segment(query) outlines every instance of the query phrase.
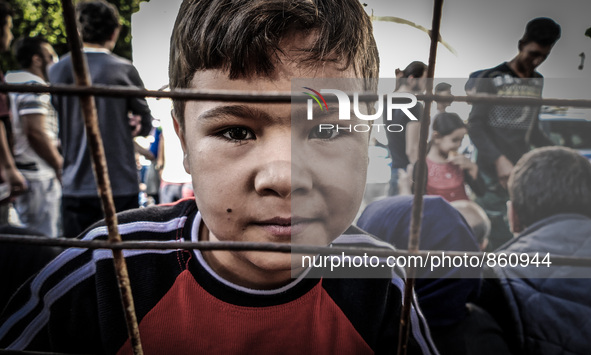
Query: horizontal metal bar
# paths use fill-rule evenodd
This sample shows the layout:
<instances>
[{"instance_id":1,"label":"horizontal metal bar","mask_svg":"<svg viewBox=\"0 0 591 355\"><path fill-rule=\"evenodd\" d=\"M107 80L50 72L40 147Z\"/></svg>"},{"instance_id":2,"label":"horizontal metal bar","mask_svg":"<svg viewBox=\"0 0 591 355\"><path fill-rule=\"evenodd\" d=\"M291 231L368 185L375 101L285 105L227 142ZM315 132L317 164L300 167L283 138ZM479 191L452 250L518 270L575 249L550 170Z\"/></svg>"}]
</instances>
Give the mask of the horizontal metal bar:
<instances>
[{"instance_id":1,"label":"horizontal metal bar","mask_svg":"<svg viewBox=\"0 0 591 355\"><path fill-rule=\"evenodd\" d=\"M69 247L88 249L113 249L117 250L128 249L174 250L179 249L218 250L279 252L285 253L319 254L334 255L344 253L351 255L366 255L382 257L415 255L424 257L444 254L448 256L453 257L475 256L482 257L484 252L468 252L433 250L422 250L415 252L400 249L394 250L387 250L382 248L360 247L318 246L275 243L241 242L169 242L135 241L111 242L105 240L99 241L95 240L91 241L65 238L54 238L35 236L28 236L5 234L0 234L0 244L7 243L22 244L44 246ZM551 255L551 265L591 266L591 258L587 258ZM494 254L487 251L487 255Z\"/></svg>"},{"instance_id":2,"label":"horizontal metal bar","mask_svg":"<svg viewBox=\"0 0 591 355\"><path fill-rule=\"evenodd\" d=\"M118 86L96 85L86 87L74 85L54 85L48 86L16 84L0 84L0 92L24 92L47 93L74 96L90 95L108 97L143 97L166 98L189 100L243 101L248 102L291 102L291 94L284 92L268 92L225 90L207 90L179 89L172 91L150 90L125 86ZM301 98L308 97L302 94ZM375 100L376 96L374 93L373 97Z\"/></svg>"},{"instance_id":3,"label":"horizontal metal bar","mask_svg":"<svg viewBox=\"0 0 591 355\"><path fill-rule=\"evenodd\" d=\"M115 86L95 85L87 87L72 85L56 85L48 86L17 84L0 84L0 92L22 92L45 93L74 96L90 95L108 97L140 97L169 98L183 100L237 101L242 102L261 102L288 103L294 100L302 100L310 98L304 94L286 92L272 91L268 92L227 90L208 90L178 89L171 91L148 90L126 86ZM526 97L500 97L488 95L478 95L458 96L420 94L416 96L418 100L451 101L459 102L497 104L522 105L543 105L591 108L591 99L532 98ZM374 101L379 97L373 93L360 93L359 101ZM332 99L327 96L327 100Z\"/></svg>"},{"instance_id":4,"label":"horizontal metal bar","mask_svg":"<svg viewBox=\"0 0 591 355\"><path fill-rule=\"evenodd\" d=\"M482 94L478 94L465 96L436 95L417 94L416 98L423 101L430 100L438 101L455 102L480 103L485 104L498 104L517 105L538 106L542 105L555 106L563 106L572 107L591 108L591 99L571 99L549 98L517 97L498 96Z\"/></svg>"}]
</instances>

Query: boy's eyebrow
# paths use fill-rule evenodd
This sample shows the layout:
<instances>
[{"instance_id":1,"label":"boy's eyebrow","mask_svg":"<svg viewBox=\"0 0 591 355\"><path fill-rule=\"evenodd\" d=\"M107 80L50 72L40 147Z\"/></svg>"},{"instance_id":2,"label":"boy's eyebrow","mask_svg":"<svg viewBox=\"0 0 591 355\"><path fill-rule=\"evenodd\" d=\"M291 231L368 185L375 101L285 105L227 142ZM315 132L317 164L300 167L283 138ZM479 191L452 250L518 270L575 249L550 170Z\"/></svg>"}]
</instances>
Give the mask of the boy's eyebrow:
<instances>
[{"instance_id":1,"label":"boy's eyebrow","mask_svg":"<svg viewBox=\"0 0 591 355\"><path fill-rule=\"evenodd\" d=\"M197 119L200 121L220 121L228 117L234 117L258 121L268 124L276 122L282 118L280 117L273 117L266 112L257 108L245 105L228 105L224 106L218 106L206 111L199 115ZM291 113L292 117L306 117L307 110L305 106L297 105L292 105ZM326 120L338 115L338 110L333 109L329 112L315 113L315 120ZM351 117L354 117L354 113L351 108Z\"/></svg>"},{"instance_id":2,"label":"boy's eyebrow","mask_svg":"<svg viewBox=\"0 0 591 355\"><path fill-rule=\"evenodd\" d=\"M255 120L259 121L263 121L266 123L270 123L276 121L277 119L272 117L264 111L251 107L244 105L230 105L228 106L219 106L206 111L200 115L199 114L198 120L219 120L229 116Z\"/></svg>"}]
</instances>

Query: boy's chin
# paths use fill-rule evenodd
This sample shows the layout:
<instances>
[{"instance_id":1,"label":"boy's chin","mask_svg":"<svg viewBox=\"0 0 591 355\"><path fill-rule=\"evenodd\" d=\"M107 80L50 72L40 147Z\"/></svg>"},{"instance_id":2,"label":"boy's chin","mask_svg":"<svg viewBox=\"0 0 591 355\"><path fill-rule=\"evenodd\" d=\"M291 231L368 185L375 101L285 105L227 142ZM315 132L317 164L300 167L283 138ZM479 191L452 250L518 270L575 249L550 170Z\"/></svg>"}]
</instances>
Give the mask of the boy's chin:
<instances>
[{"instance_id":1,"label":"boy's chin","mask_svg":"<svg viewBox=\"0 0 591 355\"><path fill-rule=\"evenodd\" d=\"M268 275L268 279L276 281L277 286L281 286L290 282L293 278L298 276L303 271L301 259L300 255L293 255L290 253L264 252L252 252L248 257L249 261L264 273Z\"/></svg>"},{"instance_id":2,"label":"boy's chin","mask_svg":"<svg viewBox=\"0 0 591 355\"><path fill-rule=\"evenodd\" d=\"M292 281L292 263L290 253L267 252L257 251L204 251L202 254L207 264L222 278L237 285L253 289L274 289L285 285Z\"/></svg>"},{"instance_id":3,"label":"boy's chin","mask_svg":"<svg viewBox=\"0 0 591 355\"><path fill-rule=\"evenodd\" d=\"M292 268L292 258L290 253L266 252L251 252L249 256L250 262L260 269L265 272L273 273L290 272Z\"/></svg>"}]
</instances>

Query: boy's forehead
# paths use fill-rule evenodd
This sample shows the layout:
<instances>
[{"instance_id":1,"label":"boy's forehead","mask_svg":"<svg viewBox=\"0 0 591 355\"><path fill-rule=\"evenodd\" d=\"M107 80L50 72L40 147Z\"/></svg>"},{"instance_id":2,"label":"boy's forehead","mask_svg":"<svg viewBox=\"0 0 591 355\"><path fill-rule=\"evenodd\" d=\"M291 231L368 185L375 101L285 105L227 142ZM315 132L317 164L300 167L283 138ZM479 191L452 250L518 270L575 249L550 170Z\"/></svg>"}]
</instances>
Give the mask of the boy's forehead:
<instances>
[{"instance_id":1,"label":"boy's forehead","mask_svg":"<svg viewBox=\"0 0 591 355\"><path fill-rule=\"evenodd\" d=\"M323 78L330 79L358 79L354 70L352 67L343 69L344 65L334 62L318 62L314 63L290 61L285 60L277 64L274 72L270 75L253 75L249 77L234 78L230 78L230 74L227 70L219 69L214 69L200 70L195 72L192 79L190 88L199 89L251 91L269 91L290 92L292 80L305 78L312 79L319 83ZM347 89L356 90L360 89L352 86Z\"/></svg>"},{"instance_id":2,"label":"boy's forehead","mask_svg":"<svg viewBox=\"0 0 591 355\"><path fill-rule=\"evenodd\" d=\"M261 91L290 91L290 80L301 78L357 78L353 65L349 65L342 59L328 55L322 60L310 60L309 51L314 45L317 35L316 31L308 32L294 31L285 35L279 43L279 49L275 52L274 71L270 74L260 74L254 73L247 77L231 79L229 70L221 69L209 69L196 71L191 82L191 88Z\"/></svg>"}]
</instances>

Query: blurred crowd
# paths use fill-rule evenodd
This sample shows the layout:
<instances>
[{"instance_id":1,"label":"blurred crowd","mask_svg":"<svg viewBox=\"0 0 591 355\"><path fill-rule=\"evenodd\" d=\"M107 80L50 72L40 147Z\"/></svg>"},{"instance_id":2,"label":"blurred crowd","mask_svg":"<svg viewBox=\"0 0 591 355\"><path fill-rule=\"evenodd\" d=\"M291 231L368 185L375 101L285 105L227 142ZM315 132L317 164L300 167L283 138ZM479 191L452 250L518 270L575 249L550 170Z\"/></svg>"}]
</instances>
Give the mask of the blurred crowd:
<instances>
[{"instance_id":1,"label":"blurred crowd","mask_svg":"<svg viewBox=\"0 0 591 355\"><path fill-rule=\"evenodd\" d=\"M104 217L99 198L78 98L44 94L12 93L0 95L0 114L2 118L0 141L2 164L0 171L0 226L25 228L29 234L73 238ZM117 212L159 203L170 203L193 195L189 177L182 164L182 151L170 117L153 117L145 99L96 97L98 123L104 144L104 149L115 206ZM143 88L143 82L132 63L112 53L120 32L119 14L115 7L90 3L79 6L78 21L92 82L96 84L115 85ZM71 84L75 83L69 53L59 59L51 44L42 36L18 38L13 42L12 27L12 10L8 4L3 2L1 8L2 40L0 50L14 56L20 69L7 72L1 79L7 83L36 85ZM100 13L103 22L97 25L95 13Z\"/></svg>"}]
</instances>

